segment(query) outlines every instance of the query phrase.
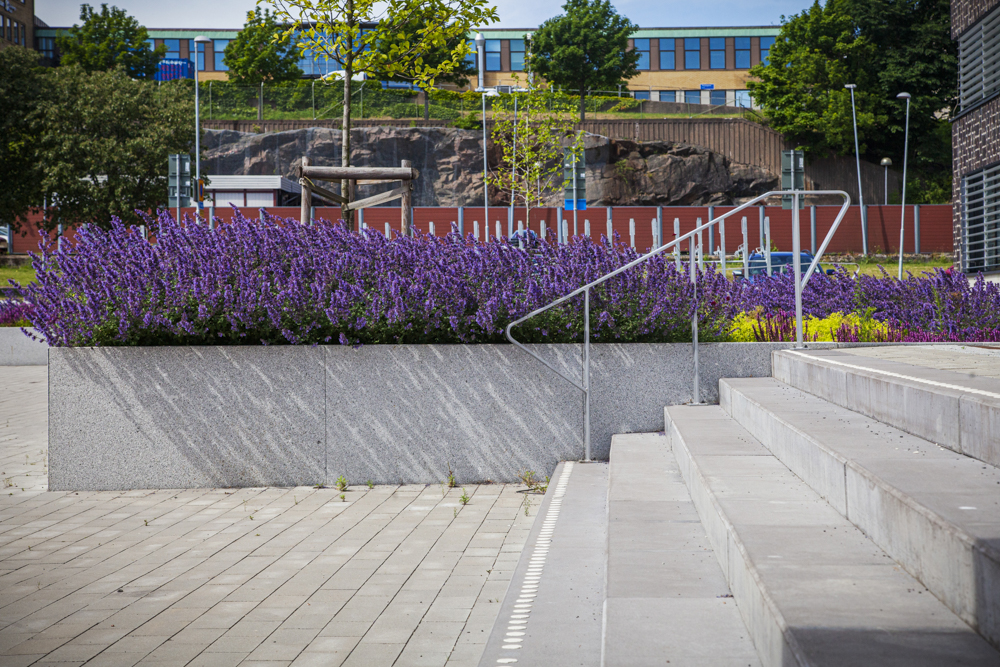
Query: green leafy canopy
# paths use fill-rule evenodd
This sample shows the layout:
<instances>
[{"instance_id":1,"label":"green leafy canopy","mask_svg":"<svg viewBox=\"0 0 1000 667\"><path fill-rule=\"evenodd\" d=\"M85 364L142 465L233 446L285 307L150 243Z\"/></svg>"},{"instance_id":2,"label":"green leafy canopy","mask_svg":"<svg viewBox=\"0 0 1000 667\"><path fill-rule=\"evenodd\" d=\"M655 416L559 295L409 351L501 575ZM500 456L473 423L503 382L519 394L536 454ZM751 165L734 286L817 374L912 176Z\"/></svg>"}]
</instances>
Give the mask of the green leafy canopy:
<instances>
[{"instance_id":1,"label":"green leafy canopy","mask_svg":"<svg viewBox=\"0 0 1000 667\"><path fill-rule=\"evenodd\" d=\"M298 59L296 45L289 35L284 33L276 18L267 9L262 13L259 7L247 14L247 19L243 28L225 50L223 61L229 70L228 80L238 84L250 85L262 82L293 81L301 77L302 72L297 63Z\"/></svg>"},{"instance_id":2,"label":"green leafy canopy","mask_svg":"<svg viewBox=\"0 0 1000 667\"><path fill-rule=\"evenodd\" d=\"M911 93L909 175L917 181L916 203L930 203L950 195L951 154L949 120L955 109L957 96L957 54L950 36L949 0L829 0L823 5L817 0L811 7L784 20L781 31L769 54L769 61L750 70L754 79L747 84L755 101L761 106L768 124L814 155L854 155L854 140L850 91L843 85L855 83L858 137L862 157L876 164L885 156L901 167L903 162L906 103L895 96L901 92Z\"/></svg>"},{"instance_id":3,"label":"green leafy canopy","mask_svg":"<svg viewBox=\"0 0 1000 667\"><path fill-rule=\"evenodd\" d=\"M638 27L619 14L608 0L568 0L563 6L564 13L544 22L532 36L526 68L561 88L577 91L580 96L580 119L584 117L584 100L588 90L611 90L637 75L639 54L628 48L628 38Z\"/></svg>"},{"instance_id":4,"label":"green leafy canopy","mask_svg":"<svg viewBox=\"0 0 1000 667\"><path fill-rule=\"evenodd\" d=\"M102 4L99 12L95 12L90 4L82 4L80 14L82 25L75 25L67 31L59 33L56 39L62 65L78 65L87 72L106 71L122 66L132 78L152 79L156 72L158 62L166 53L165 45L152 50L149 44L147 30L123 10L113 6L109 9L108 4Z\"/></svg>"}]
</instances>

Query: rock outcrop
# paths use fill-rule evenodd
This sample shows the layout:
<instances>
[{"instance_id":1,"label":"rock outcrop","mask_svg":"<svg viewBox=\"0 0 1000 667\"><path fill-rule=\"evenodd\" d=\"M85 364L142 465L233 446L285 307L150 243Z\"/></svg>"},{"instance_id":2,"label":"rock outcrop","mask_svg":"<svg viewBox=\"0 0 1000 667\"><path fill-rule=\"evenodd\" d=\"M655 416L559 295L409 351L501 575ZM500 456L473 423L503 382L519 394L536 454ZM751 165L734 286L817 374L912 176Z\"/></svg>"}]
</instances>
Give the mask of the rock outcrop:
<instances>
[{"instance_id":1,"label":"rock outcrop","mask_svg":"<svg viewBox=\"0 0 1000 667\"><path fill-rule=\"evenodd\" d=\"M726 157L698 146L676 142L638 142L608 139L592 135L586 139L587 201L595 205L716 205L737 203L778 186L779 176L762 168L730 162ZM407 158L421 173L414 185L414 206L481 206L483 199L482 162L482 138L480 132L449 128L364 127L352 131L352 164L359 166L395 166ZM206 130L203 170L210 174L241 175L282 175L292 179L303 154L315 165L339 165L341 160L341 132L327 127L254 135L225 130ZM549 204L557 205L562 202L561 176L555 175ZM377 186L359 186L359 198L384 189ZM491 192L491 204L505 204L503 193Z\"/></svg>"}]
</instances>

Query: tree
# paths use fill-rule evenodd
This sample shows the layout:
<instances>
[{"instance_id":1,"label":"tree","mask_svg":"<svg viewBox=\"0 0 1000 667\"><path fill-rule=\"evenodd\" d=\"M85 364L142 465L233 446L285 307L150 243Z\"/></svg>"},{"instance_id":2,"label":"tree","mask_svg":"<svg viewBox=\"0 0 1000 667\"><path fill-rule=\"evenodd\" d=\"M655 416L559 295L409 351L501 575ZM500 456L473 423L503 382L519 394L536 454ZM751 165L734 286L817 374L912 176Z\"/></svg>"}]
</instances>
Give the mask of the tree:
<instances>
[{"instance_id":1,"label":"tree","mask_svg":"<svg viewBox=\"0 0 1000 667\"><path fill-rule=\"evenodd\" d=\"M38 136L32 120L33 113L48 90L45 84L45 70L39 67L39 55L34 51L18 46L12 46L0 50L0 137L0 181L4 184L0 191L0 225L10 224L15 229L26 223L28 214L40 208L43 200L38 165L34 155Z\"/></svg>"},{"instance_id":2,"label":"tree","mask_svg":"<svg viewBox=\"0 0 1000 667\"><path fill-rule=\"evenodd\" d=\"M293 40L287 34L283 33L274 16L267 10L262 13L259 7L252 12L248 12L246 23L235 39L229 43L225 51L223 61L229 69L228 80L236 85L255 86L267 82L293 81L302 77L302 71L298 66L298 58ZM263 102L262 95L258 96L258 120L263 118Z\"/></svg>"},{"instance_id":3,"label":"tree","mask_svg":"<svg viewBox=\"0 0 1000 667\"><path fill-rule=\"evenodd\" d=\"M56 39L62 65L78 65L88 72L111 70L120 66L133 78L151 79L155 76L158 61L166 55L166 45L151 49L147 30L123 10L113 6L109 9L107 4L102 4L100 13L96 13L89 4L82 4L80 16L83 26L75 25L67 31L60 33Z\"/></svg>"},{"instance_id":4,"label":"tree","mask_svg":"<svg viewBox=\"0 0 1000 667\"><path fill-rule=\"evenodd\" d=\"M297 40L300 50L323 55L340 65L343 87L342 166L350 166L351 145L350 140L352 101L351 89L355 76L376 74L393 77L405 75L422 87L433 87L435 80L458 67L469 50L463 39L447 60L433 65L424 59L444 43L467 35L472 26L489 24L499 19L495 8L488 7L488 0L257 0L274 4L278 18L288 24L283 33ZM417 16L423 17L423 24L414 35L401 34L400 30L412 24ZM342 181L341 191L345 197L350 197L347 181ZM348 227L353 229L353 212L345 213ZM381 42L388 42L388 49L373 48Z\"/></svg>"},{"instance_id":5,"label":"tree","mask_svg":"<svg viewBox=\"0 0 1000 667\"><path fill-rule=\"evenodd\" d=\"M42 191L49 201L45 222L50 228L60 224L86 223L107 226L114 215L127 222L141 222L136 210L151 211L167 202L166 168L169 154L189 152L194 144L194 112L189 89L182 81L157 84L131 78L122 67L109 72L86 72L79 66L58 67L47 74L51 94L39 104L35 121L38 140L34 155L40 167Z\"/></svg>"},{"instance_id":6,"label":"tree","mask_svg":"<svg viewBox=\"0 0 1000 667\"><path fill-rule=\"evenodd\" d=\"M588 89L610 90L626 82L637 74L639 54L628 49L628 36L638 28L625 17L619 15L608 0L569 0L562 6L565 13L543 22L531 39L526 68L559 87L578 91L580 102L580 122L585 119L585 100Z\"/></svg>"},{"instance_id":7,"label":"tree","mask_svg":"<svg viewBox=\"0 0 1000 667\"><path fill-rule=\"evenodd\" d=\"M530 208L544 205L553 188L562 184L564 146L568 144L577 156L582 152L582 133L574 136L572 118L572 100L552 92L547 86L530 84L527 91L514 93L493 98L493 121L492 142L498 149L500 159L496 168L487 178L488 184L508 194L510 202L516 206L519 199L525 207L525 220L529 220Z\"/></svg>"},{"instance_id":8,"label":"tree","mask_svg":"<svg viewBox=\"0 0 1000 667\"><path fill-rule=\"evenodd\" d=\"M228 69L228 80L240 85L253 85L269 81L275 82L296 80L302 77L303 72L298 66L298 58L296 46L287 34L283 33L274 16L267 9L262 13L259 7L252 12L248 12L246 22L235 39L230 42L225 51L223 61Z\"/></svg>"},{"instance_id":9,"label":"tree","mask_svg":"<svg viewBox=\"0 0 1000 667\"><path fill-rule=\"evenodd\" d=\"M828 0L824 6L817 1L809 9L783 20L782 31L769 53L769 61L750 70L756 81L747 82L752 96L762 108L768 124L814 155L853 155L854 143L850 90L843 88L845 83L855 83L859 146L863 157L876 164L885 156L902 165L906 103L895 98L900 91L912 93L909 165L919 185L916 202L929 203L951 189L937 182L950 179L951 154L948 121L955 108L957 95L957 50L950 38L949 0Z\"/></svg>"},{"instance_id":10,"label":"tree","mask_svg":"<svg viewBox=\"0 0 1000 667\"><path fill-rule=\"evenodd\" d=\"M469 78L476 75L477 69L473 63L463 58L456 65L452 62L454 53L461 50L466 40L466 36L450 29L451 37L431 46L423 56L423 61L437 69L448 63L451 70L444 69L436 78L436 82L449 83L463 88L469 84ZM417 10L406 24L402 26L392 35L386 35L375 44L374 48L382 52L387 56L392 52L393 46L401 38L411 42L418 40L421 28L434 16L424 16L425 12ZM404 71L395 73L373 72L371 77L381 81L413 82L414 78ZM430 89L424 93L424 120L429 119L429 111Z\"/></svg>"}]
</instances>

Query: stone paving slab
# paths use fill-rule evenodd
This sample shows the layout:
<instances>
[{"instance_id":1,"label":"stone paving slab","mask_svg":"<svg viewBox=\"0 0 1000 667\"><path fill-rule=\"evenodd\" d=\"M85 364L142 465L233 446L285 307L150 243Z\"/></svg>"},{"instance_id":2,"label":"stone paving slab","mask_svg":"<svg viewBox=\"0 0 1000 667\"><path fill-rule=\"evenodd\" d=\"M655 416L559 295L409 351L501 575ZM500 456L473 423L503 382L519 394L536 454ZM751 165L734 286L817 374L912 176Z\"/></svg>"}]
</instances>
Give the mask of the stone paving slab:
<instances>
[{"instance_id":1,"label":"stone paving slab","mask_svg":"<svg viewBox=\"0 0 1000 667\"><path fill-rule=\"evenodd\" d=\"M524 504L523 486L473 485L451 489L438 485L352 486L345 491L312 487L71 492L46 491L46 367L0 368L0 468L7 483L0 498L0 665L164 666L171 665L324 665L477 665L538 508Z\"/></svg>"}]
</instances>

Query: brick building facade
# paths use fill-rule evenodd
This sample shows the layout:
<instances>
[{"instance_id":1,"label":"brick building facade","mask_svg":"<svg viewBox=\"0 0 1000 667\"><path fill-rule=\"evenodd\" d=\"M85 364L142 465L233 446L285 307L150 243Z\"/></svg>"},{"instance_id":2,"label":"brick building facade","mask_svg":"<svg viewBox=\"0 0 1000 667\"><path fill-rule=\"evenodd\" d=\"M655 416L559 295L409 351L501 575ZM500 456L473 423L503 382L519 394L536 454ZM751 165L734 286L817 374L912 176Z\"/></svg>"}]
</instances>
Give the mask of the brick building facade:
<instances>
[{"instance_id":1,"label":"brick building facade","mask_svg":"<svg viewBox=\"0 0 1000 667\"><path fill-rule=\"evenodd\" d=\"M953 0L951 6L952 38L959 42L960 62L959 84L960 92L960 109L952 125L953 147L953 212L956 261L965 271L1000 271L1000 51L996 47L1000 46L1000 0Z\"/></svg>"},{"instance_id":2,"label":"brick building facade","mask_svg":"<svg viewBox=\"0 0 1000 667\"><path fill-rule=\"evenodd\" d=\"M0 48L12 45L19 45L28 48L34 48L34 32L35 28L34 7L34 0L0 0Z\"/></svg>"}]
</instances>

